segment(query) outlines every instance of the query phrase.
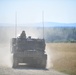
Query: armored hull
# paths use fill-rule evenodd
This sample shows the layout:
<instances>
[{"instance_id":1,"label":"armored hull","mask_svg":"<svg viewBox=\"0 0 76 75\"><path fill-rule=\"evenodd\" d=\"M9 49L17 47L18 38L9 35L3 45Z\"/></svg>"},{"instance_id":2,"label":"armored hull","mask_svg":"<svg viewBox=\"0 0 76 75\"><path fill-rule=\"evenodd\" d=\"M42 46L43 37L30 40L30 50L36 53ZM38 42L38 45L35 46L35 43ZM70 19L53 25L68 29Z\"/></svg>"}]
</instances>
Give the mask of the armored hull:
<instances>
[{"instance_id":1,"label":"armored hull","mask_svg":"<svg viewBox=\"0 0 76 75\"><path fill-rule=\"evenodd\" d=\"M45 40L44 39L40 39L30 38L32 37L28 38L24 38L20 37L18 38L12 38L12 49L11 53L13 54L12 63L12 67L14 68L18 67L19 63L25 63L29 65L42 68L46 68L47 54L45 52Z\"/></svg>"}]
</instances>

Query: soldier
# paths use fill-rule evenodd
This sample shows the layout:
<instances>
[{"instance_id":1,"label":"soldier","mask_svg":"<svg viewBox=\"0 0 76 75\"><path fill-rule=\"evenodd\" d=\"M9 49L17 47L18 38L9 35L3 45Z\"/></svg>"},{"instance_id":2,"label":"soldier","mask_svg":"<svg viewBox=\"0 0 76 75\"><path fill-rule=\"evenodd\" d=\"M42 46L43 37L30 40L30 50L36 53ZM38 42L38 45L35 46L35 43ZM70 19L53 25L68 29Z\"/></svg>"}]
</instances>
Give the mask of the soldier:
<instances>
[{"instance_id":1,"label":"soldier","mask_svg":"<svg viewBox=\"0 0 76 75\"><path fill-rule=\"evenodd\" d=\"M23 30L20 36L20 38L26 38L25 30L24 32Z\"/></svg>"}]
</instances>

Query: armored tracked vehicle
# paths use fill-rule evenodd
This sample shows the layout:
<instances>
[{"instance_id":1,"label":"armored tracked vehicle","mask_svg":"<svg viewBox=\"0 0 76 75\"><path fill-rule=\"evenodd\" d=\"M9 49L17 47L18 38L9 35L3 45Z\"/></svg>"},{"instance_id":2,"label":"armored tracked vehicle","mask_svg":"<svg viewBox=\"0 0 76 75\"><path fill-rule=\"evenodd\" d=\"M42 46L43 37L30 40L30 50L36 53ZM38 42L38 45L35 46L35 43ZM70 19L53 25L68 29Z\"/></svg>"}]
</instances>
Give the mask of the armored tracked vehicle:
<instances>
[{"instance_id":1,"label":"armored tracked vehicle","mask_svg":"<svg viewBox=\"0 0 76 75\"><path fill-rule=\"evenodd\" d=\"M43 39L39 39L31 38L31 37L30 35L27 39L26 36L25 31L22 31L21 35L20 36L16 38L12 38L12 51L11 51L13 55L12 66L14 68L18 67L19 63L26 63L28 65L37 67L42 68L46 68L47 54L45 52L45 40Z\"/></svg>"}]
</instances>

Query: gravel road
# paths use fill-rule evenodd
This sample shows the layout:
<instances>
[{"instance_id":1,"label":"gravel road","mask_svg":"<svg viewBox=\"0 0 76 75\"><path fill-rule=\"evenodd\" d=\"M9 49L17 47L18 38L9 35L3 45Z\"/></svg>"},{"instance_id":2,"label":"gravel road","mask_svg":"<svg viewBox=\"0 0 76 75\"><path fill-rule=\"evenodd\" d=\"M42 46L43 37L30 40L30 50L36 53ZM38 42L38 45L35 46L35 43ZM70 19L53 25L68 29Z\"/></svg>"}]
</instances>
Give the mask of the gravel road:
<instances>
[{"instance_id":1,"label":"gravel road","mask_svg":"<svg viewBox=\"0 0 76 75\"><path fill-rule=\"evenodd\" d=\"M8 49L10 49L8 45L6 44L3 45L2 43L0 46L0 75L69 75L67 74L61 73L52 69L40 69L34 68L27 66L20 66L19 68L15 69L14 69L10 67L11 65L9 58L10 60L10 50Z\"/></svg>"},{"instance_id":2,"label":"gravel road","mask_svg":"<svg viewBox=\"0 0 76 75\"><path fill-rule=\"evenodd\" d=\"M0 75L67 75L69 74L64 74L56 71L52 69L48 70L49 69L41 69L33 68L25 66L24 67L22 66L19 68L15 69L8 67L4 66L0 66Z\"/></svg>"}]
</instances>

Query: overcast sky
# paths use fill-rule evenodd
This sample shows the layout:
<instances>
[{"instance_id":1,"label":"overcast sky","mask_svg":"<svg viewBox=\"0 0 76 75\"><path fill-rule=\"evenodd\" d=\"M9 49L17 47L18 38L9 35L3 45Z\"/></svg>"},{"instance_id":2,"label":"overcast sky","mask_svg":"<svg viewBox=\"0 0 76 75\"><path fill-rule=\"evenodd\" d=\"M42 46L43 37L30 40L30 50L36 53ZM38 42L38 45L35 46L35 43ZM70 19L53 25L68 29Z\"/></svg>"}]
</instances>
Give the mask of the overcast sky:
<instances>
[{"instance_id":1,"label":"overcast sky","mask_svg":"<svg viewBox=\"0 0 76 75\"><path fill-rule=\"evenodd\" d=\"M76 23L76 0L0 0L0 23L9 23L14 24L15 22L15 15L17 11L17 22L18 24L33 23L42 22L42 11L44 11L44 21L47 22L52 22L67 23Z\"/></svg>"}]
</instances>

